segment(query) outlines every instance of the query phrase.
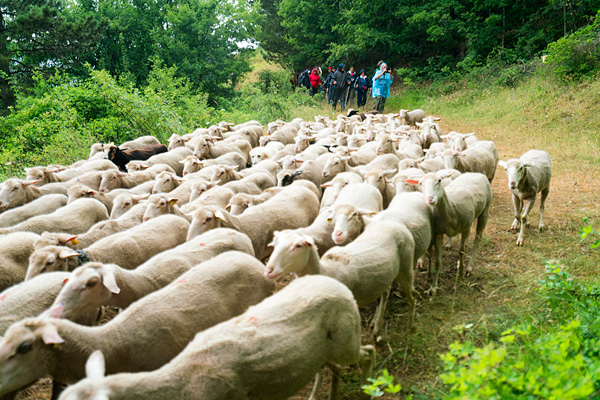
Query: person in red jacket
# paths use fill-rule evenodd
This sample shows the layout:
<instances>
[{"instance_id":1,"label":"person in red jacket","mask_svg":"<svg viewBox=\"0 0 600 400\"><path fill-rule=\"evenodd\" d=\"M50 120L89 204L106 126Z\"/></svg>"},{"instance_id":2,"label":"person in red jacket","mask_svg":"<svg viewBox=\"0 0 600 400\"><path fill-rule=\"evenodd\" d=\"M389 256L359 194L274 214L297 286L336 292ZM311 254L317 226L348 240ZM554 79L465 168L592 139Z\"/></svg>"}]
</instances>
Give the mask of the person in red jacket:
<instances>
[{"instance_id":1,"label":"person in red jacket","mask_svg":"<svg viewBox=\"0 0 600 400\"><path fill-rule=\"evenodd\" d=\"M315 67L309 77L311 85L311 95L313 96L317 93L319 92L321 81L320 77L316 68Z\"/></svg>"}]
</instances>

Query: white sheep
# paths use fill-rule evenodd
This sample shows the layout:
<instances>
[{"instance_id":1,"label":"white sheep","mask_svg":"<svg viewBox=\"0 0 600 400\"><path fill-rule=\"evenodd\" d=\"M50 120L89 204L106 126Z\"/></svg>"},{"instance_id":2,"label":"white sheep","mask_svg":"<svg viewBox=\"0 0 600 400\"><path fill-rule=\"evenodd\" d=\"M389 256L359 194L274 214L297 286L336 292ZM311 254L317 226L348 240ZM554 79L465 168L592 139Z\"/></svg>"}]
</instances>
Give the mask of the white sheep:
<instances>
[{"instance_id":1,"label":"white sheep","mask_svg":"<svg viewBox=\"0 0 600 400\"><path fill-rule=\"evenodd\" d=\"M118 195L113 202L113 207L110 215L110 219L113 220L118 219L130 210L136 205L142 202L148 198L150 194L141 195L137 195L126 193Z\"/></svg>"},{"instance_id":2,"label":"white sheep","mask_svg":"<svg viewBox=\"0 0 600 400\"><path fill-rule=\"evenodd\" d=\"M523 245L525 227L528 225L527 218L534 204L537 193L541 192L540 209L540 221L538 227L541 231L544 227L544 223L543 219L545 202L549 192L551 176L551 159L547 152L540 150L530 150L524 154L518 159L511 159L507 161L500 161L500 165L505 169L508 179L508 186L512 193L514 212L515 218L510 228L514 230L521 228L516 242L519 247Z\"/></svg>"},{"instance_id":3,"label":"white sheep","mask_svg":"<svg viewBox=\"0 0 600 400\"><path fill-rule=\"evenodd\" d=\"M338 197L333 206L329 211L324 211L327 215L329 221L332 226L331 234L331 238L336 245L341 245L347 242L351 242L364 231L366 224L363 218L366 215L372 216L383 210L383 200L379 190L367 183L358 183L345 186L340 192Z\"/></svg>"},{"instance_id":4,"label":"white sheep","mask_svg":"<svg viewBox=\"0 0 600 400\"><path fill-rule=\"evenodd\" d=\"M99 201L105 205L109 214L112 212L113 204L112 198L108 196L104 193L92 189L83 185L74 185L67 191L68 197L68 204L81 198L93 198ZM43 199L49 197L49 195L41 197ZM34 202L29 204L34 204L35 200Z\"/></svg>"},{"instance_id":5,"label":"white sheep","mask_svg":"<svg viewBox=\"0 0 600 400\"><path fill-rule=\"evenodd\" d=\"M35 251L30 257L26 280L44 272L72 270L83 263L89 261L94 261L108 263L114 263L126 269L132 269L140 265L154 255L185 242L189 223L183 218L172 215L163 215L148 222L119 233L114 234L99 240L83 250L76 251L66 247L54 246L49 246Z\"/></svg>"},{"instance_id":6,"label":"white sheep","mask_svg":"<svg viewBox=\"0 0 600 400\"><path fill-rule=\"evenodd\" d=\"M194 156L187 156L182 162L184 165L183 172L183 176L200 171L204 167L215 165L221 165L234 166L241 170L246 167L247 162L243 156L236 152L230 152L214 159L201 160Z\"/></svg>"},{"instance_id":7,"label":"white sheep","mask_svg":"<svg viewBox=\"0 0 600 400\"><path fill-rule=\"evenodd\" d=\"M404 125L408 125L415 126L417 122L422 122L425 117L425 112L420 109L416 109L411 111L402 109L397 116L401 121Z\"/></svg>"},{"instance_id":8,"label":"white sheep","mask_svg":"<svg viewBox=\"0 0 600 400\"><path fill-rule=\"evenodd\" d=\"M316 276L298 279L280 292L264 300L241 315L198 334L190 344L173 360L156 371L133 374L121 374L104 377L106 368L101 353L94 353L86 365L87 378L66 390L60 400L87 400L105 396L114 399L130 399L132 393L141 398L193 398L210 400L261 399L283 400L299 392L323 366L327 365L334 370L330 399L336 399L341 366L360 362L364 383L370 374L374 361L374 349L370 346L361 346L360 316L351 292L342 285L329 278ZM207 371L205 366L211 364L212 372Z\"/></svg>"},{"instance_id":9,"label":"white sheep","mask_svg":"<svg viewBox=\"0 0 600 400\"><path fill-rule=\"evenodd\" d=\"M0 331L0 342L6 330L13 324L26 318L36 317L49 308L65 283L69 279L70 273L64 272L52 272L35 278L28 281L18 283L0 293ZM101 313L99 309L90 308L89 312L83 313L77 318L73 320L79 324L86 325L91 325L96 323Z\"/></svg>"},{"instance_id":10,"label":"white sheep","mask_svg":"<svg viewBox=\"0 0 600 400\"><path fill-rule=\"evenodd\" d=\"M142 136L130 141L125 142L118 146L123 151L127 150L131 150L142 149L149 146L156 145L160 144L159 140L154 136L146 135L147 136Z\"/></svg>"},{"instance_id":11,"label":"white sheep","mask_svg":"<svg viewBox=\"0 0 600 400\"><path fill-rule=\"evenodd\" d=\"M369 184L373 186L379 190L382 196L383 200L383 207L387 208L395 194L396 194L394 186L387 180L389 176L395 173L395 169L386 170L382 170L377 168L373 168L364 174L364 181Z\"/></svg>"},{"instance_id":12,"label":"white sheep","mask_svg":"<svg viewBox=\"0 0 600 400\"><path fill-rule=\"evenodd\" d=\"M213 159L233 151L237 152L242 155L248 164L251 164L250 153L252 148L248 141L244 140L237 140L230 142L226 142L215 144L213 143L215 139L211 137L206 138L199 138L193 153L193 155L201 159L210 158L208 159Z\"/></svg>"},{"instance_id":13,"label":"white sheep","mask_svg":"<svg viewBox=\"0 0 600 400\"><path fill-rule=\"evenodd\" d=\"M103 173L100 185L99 186L99 192L105 193L117 188L125 188L129 189L151 180L156 176L149 170L131 173L126 173L116 170L110 170Z\"/></svg>"},{"instance_id":14,"label":"white sheep","mask_svg":"<svg viewBox=\"0 0 600 400\"><path fill-rule=\"evenodd\" d=\"M222 253L235 250L254 256L252 244L247 236L231 229L219 228L210 231L196 237L172 249L165 251L154 256L132 271L113 264L105 264L93 262L87 263L75 269L68 278L68 280L55 298L52 308L62 307L61 318L75 320L103 305L117 307L124 309L136 301L153 292L162 288L195 266L211 259Z\"/></svg>"},{"instance_id":15,"label":"white sheep","mask_svg":"<svg viewBox=\"0 0 600 400\"><path fill-rule=\"evenodd\" d=\"M15 178L4 180L4 182L0 187L0 213L10 208L14 208L33 201L44 195L51 194L62 194L66 195L68 188L66 187L62 188L56 184L49 184L39 188L34 186L38 181L25 181Z\"/></svg>"},{"instance_id":16,"label":"white sheep","mask_svg":"<svg viewBox=\"0 0 600 400\"><path fill-rule=\"evenodd\" d=\"M496 167L498 162L497 151L493 153L487 150L486 148L478 146L468 147L465 151L458 152L455 150L447 150L443 152L441 157L443 158L445 169L455 169L463 173L468 172L476 172L484 174L491 183L495 175Z\"/></svg>"},{"instance_id":17,"label":"white sheep","mask_svg":"<svg viewBox=\"0 0 600 400\"><path fill-rule=\"evenodd\" d=\"M0 229L0 234L21 231L26 231L40 234L45 231L52 232L63 232L77 234L86 232L91 226L100 221L108 219L108 213L106 208L102 203L97 200L88 198L83 198L58 209L50 214L36 216L11 227Z\"/></svg>"},{"instance_id":18,"label":"white sheep","mask_svg":"<svg viewBox=\"0 0 600 400\"><path fill-rule=\"evenodd\" d=\"M189 222L191 222L191 216L182 212L180 208L177 205L178 199L164 193L154 194L147 200L146 209L143 216L143 220L144 222L162 215L171 214L184 218Z\"/></svg>"},{"instance_id":19,"label":"white sheep","mask_svg":"<svg viewBox=\"0 0 600 400\"><path fill-rule=\"evenodd\" d=\"M60 194L50 194L41 197L29 203L6 211L0 214L0 227L10 227L26 220L32 217L51 213L64 206L67 204L67 196Z\"/></svg>"},{"instance_id":20,"label":"white sheep","mask_svg":"<svg viewBox=\"0 0 600 400\"><path fill-rule=\"evenodd\" d=\"M256 304L273 293L274 285L263 277L264 265L248 254L227 252L194 268L167 286L139 300L106 324L98 327L83 327L68 320L43 317L26 319L16 323L9 328L0 344L0 396L6 395L47 375L62 383L72 383L84 377L85 360L94 350L101 350L106 356L108 373L149 371L161 367L182 351L194 337L196 333L242 313L251 305ZM27 356L16 359L11 357L17 350Z\"/></svg>"},{"instance_id":21,"label":"white sheep","mask_svg":"<svg viewBox=\"0 0 600 400\"><path fill-rule=\"evenodd\" d=\"M188 156L192 155L193 151L185 147L180 147L163 153L157 154L149 158L146 162L150 165L156 165L163 164L167 165L173 169L178 176L182 176L183 170L183 164L180 163Z\"/></svg>"},{"instance_id":22,"label":"white sheep","mask_svg":"<svg viewBox=\"0 0 600 400\"><path fill-rule=\"evenodd\" d=\"M344 246L333 247L319 260L318 253L313 239L309 236L298 232L290 231L275 232L272 244L273 252L267 263L266 276L272 279L280 279L288 273L294 273L300 276L311 274L320 274L332 277L345 284L352 292L359 306L363 306L380 298L380 303L374 319L374 335L377 336L381 328L385 308L391 285L396 281L404 292L409 306L409 317L408 326L412 327L415 311L413 258L415 245L410 231L403 224L383 218L376 222L371 222L357 239ZM378 215L384 215L385 211Z\"/></svg>"},{"instance_id":23,"label":"white sheep","mask_svg":"<svg viewBox=\"0 0 600 400\"><path fill-rule=\"evenodd\" d=\"M336 175L334 179L320 186L325 189L321 201L321 209L329 206L333 204L337 199L341 190L347 185L357 183L362 183L363 179L358 173L350 172L343 172Z\"/></svg>"},{"instance_id":24,"label":"white sheep","mask_svg":"<svg viewBox=\"0 0 600 400\"><path fill-rule=\"evenodd\" d=\"M201 207L193 213L193 219L188 234L188 240L211 229L219 227L228 227L247 234L252 242L256 256L260 261L271 253L267 246L271 239L274 231L280 229L292 229L307 226L318 216L319 204L318 199L311 190L301 186L292 186L280 192L264 203L250 208L240 216L234 216L219 208L212 206Z\"/></svg>"},{"instance_id":25,"label":"white sheep","mask_svg":"<svg viewBox=\"0 0 600 400\"><path fill-rule=\"evenodd\" d=\"M460 275L471 275L480 240L487 223L489 209L492 199L491 185L485 175L478 173L464 173L444 188L441 177L434 173L429 173L418 180L408 182L420 185L425 196L425 202L432 208L433 212L436 256L436 260L431 290L432 294L436 292L441 265L443 248L442 243L444 234L451 238L461 233L461 240L458 266ZM465 247L472 225L477 219L476 236L473 243L471 259L466 269L464 263Z\"/></svg>"},{"instance_id":26,"label":"white sheep","mask_svg":"<svg viewBox=\"0 0 600 400\"><path fill-rule=\"evenodd\" d=\"M30 255L34 252L34 242L39 239L39 235L28 232L17 232L0 237L0 292L11 286L24 280Z\"/></svg>"}]
</instances>

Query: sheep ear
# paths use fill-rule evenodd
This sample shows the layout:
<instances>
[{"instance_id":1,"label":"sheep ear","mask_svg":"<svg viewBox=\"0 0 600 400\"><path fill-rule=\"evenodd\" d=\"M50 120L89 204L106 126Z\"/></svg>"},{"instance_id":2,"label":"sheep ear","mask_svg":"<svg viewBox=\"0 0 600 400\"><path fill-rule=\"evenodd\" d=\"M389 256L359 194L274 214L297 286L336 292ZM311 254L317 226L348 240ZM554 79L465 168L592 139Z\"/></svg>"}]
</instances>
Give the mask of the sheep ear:
<instances>
[{"instance_id":1,"label":"sheep ear","mask_svg":"<svg viewBox=\"0 0 600 400\"><path fill-rule=\"evenodd\" d=\"M59 237L59 242L63 244L68 244L66 243L72 242L72 244L78 244L77 237L77 235L72 236L70 235L65 235L60 238Z\"/></svg>"},{"instance_id":2,"label":"sheep ear","mask_svg":"<svg viewBox=\"0 0 600 400\"><path fill-rule=\"evenodd\" d=\"M226 169L230 171L235 170L239 169L238 168L237 164L236 166L225 166Z\"/></svg>"},{"instance_id":3,"label":"sheep ear","mask_svg":"<svg viewBox=\"0 0 600 400\"><path fill-rule=\"evenodd\" d=\"M293 177L297 176L301 174L302 174L303 171L299 170L301 171L295 171L290 175Z\"/></svg>"},{"instance_id":4,"label":"sheep ear","mask_svg":"<svg viewBox=\"0 0 600 400\"><path fill-rule=\"evenodd\" d=\"M103 354L100 350L95 350L90 356L87 361L85 366L86 374L87 378L95 379L99 379L105 377L105 360Z\"/></svg>"},{"instance_id":5,"label":"sheep ear","mask_svg":"<svg viewBox=\"0 0 600 400\"><path fill-rule=\"evenodd\" d=\"M64 343L64 340L59 334L56 327L53 325L48 323L43 326L41 331L42 339L45 344L59 344Z\"/></svg>"},{"instance_id":6,"label":"sheep ear","mask_svg":"<svg viewBox=\"0 0 600 400\"><path fill-rule=\"evenodd\" d=\"M347 161L351 159L351 157L349 156L346 156L339 158L343 161Z\"/></svg>"},{"instance_id":7,"label":"sheep ear","mask_svg":"<svg viewBox=\"0 0 600 400\"><path fill-rule=\"evenodd\" d=\"M364 209L358 209L357 211L359 215L364 216L373 216L377 214L378 212L379 211L375 211Z\"/></svg>"},{"instance_id":8,"label":"sheep ear","mask_svg":"<svg viewBox=\"0 0 600 400\"><path fill-rule=\"evenodd\" d=\"M226 207L225 208L226 211L230 211L231 209L231 203L228 203Z\"/></svg>"},{"instance_id":9,"label":"sheep ear","mask_svg":"<svg viewBox=\"0 0 600 400\"><path fill-rule=\"evenodd\" d=\"M445 179L451 177L453 175L454 171L449 170L451 171L446 171L442 174L437 173L438 178L443 179Z\"/></svg>"},{"instance_id":10,"label":"sheep ear","mask_svg":"<svg viewBox=\"0 0 600 400\"><path fill-rule=\"evenodd\" d=\"M368 171L367 169L359 169L358 171L361 176L364 177Z\"/></svg>"},{"instance_id":11,"label":"sheep ear","mask_svg":"<svg viewBox=\"0 0 600 400\"><path fill-rule=\"evenodd\" d=\"M507 165L506 161L502 160L499 161L499 166L504 167L502 168L506 168L507 166Z\"/></svg>"},{"instance_id":12,"label":"sheep ear","mask_svg":"<svg viewBox=\"0 0 600 400\"><path fill-rule=\"evenodd\" d=\"M180 200L177 198L171 197L166 200L173 205L174 205Z\"/></svg>"},{"instance_id":13,"label":"sheep ear","mask_svg":"<svg viewBox=\"0 0 600 400\"><path fill-rule=\"evenodd\" d=\"M76 257L77 257L81 254L76 251L69 249L64 249L59 252L58 257L61 259L66 259Z\"/></svg>"},{"instance_id":14,"label":"sheep ear","mask_svg":"<svg viewBox=\"0 0 600 400\"><path fill-rule=\"evenodd\" d=\"M53 307L52 307L41 314L43 316L50 318L61 318L62 314L64 310L64 302L60 302L59 304Z\"/></svg>"},{"instance_id":15,"label":"sheep ear","mask_svg":"<svg viewBox=\"0 0 600 400\"><path fill-rule=\"evenodd\" d=\"M209 182L206 184L208 189L209 189L219 184L220 182L220 180L215 180L217 181L213 181Z\"/></svg>"},{"instance_id":16,"label":"sheep ear","mask_svg":"<svg viewBox=\"0 0 600 400\"><path fill-rule=\"evenodd\" d=\"M41 181L39 180L36 180L32 181L23 181L22 184L24 186L29 186L37 184L37 183Z\"/></svg>"},{"instance_id":17,"label":"sheep ear","mask_svg":"<svg viewBox=\"0 0 600 400\"><path fill-rule=\"evenodd\" d=\"M415 122L416 126L421 127L423 126L423 123L416 122L416 124Z\"/></svg>"},{"instance_id":18,"label":"sheep ear","mask_svg":"<svg viewBox=\"0 0 600 400\"><path fill-rule=\"evenodd\" d=\"M225 216L222 212L222 211L217 209L214 213L215 217L221 221L225 223L227 223L226 217Z\"/></svg>"},{"instance_id":19,"label":"sheep ear","mask_svg":"<svg viewBox=\"0 0 600 400\"><path fill-rule=\"evenodd\" d=\"M120 289L116 282L116 279L114 271L112 268L108 268L104 267L101 272L103 280L103 285L111 292L115 294L119 294L120 293Z\"/></svg>"},{"instance_id":20,"label":"sheep ear","mask_svg":"<svg viewBox=\"0 0 600 400\"><path fill-rule=\"evenodd\" d=\"M418 185L419 183L419 181L414 179L406 179L405 182L412 185Z\"/></svg>"},{"instance_id":21,"label":"sheep ear","mask_svg":"<svg viewBox=\"0 0 600 400\"><path fill-rule=\"evenodd\" d=\"M390 175L392 175L396 173L396 169L387 169L389 170L384 170L383 173L386 177Z\"/></svg>"},{"instance_id":22,"label":"sheep ear","mask_svg":"<svg viewBox=\"0 0 600 400\"><path fill-rule=\"evenodd\" d=\"M93 196L97 194L97 192L92 189L91 189L89 190L88 190L87 194L88 192L88 194Z\"/></svg>"}]
</instances>

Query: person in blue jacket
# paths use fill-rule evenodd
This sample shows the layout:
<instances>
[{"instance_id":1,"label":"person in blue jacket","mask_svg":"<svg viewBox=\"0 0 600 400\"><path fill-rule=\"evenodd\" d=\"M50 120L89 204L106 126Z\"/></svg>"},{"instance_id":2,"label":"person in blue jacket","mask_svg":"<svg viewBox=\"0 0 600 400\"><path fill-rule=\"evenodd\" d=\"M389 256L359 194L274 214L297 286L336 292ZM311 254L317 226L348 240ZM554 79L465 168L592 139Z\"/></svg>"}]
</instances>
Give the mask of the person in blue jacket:
<instances>
[{"instance_id":1,"label":"person in blue jacket","mask_svg":"<svg viewBox=\"0 0 600 400\"><path fill-rule=\"evenodd\" d=\"M381 65L379 70L377 70L373 78L373 98L378 98L377 103L376 110L383 114L385 103L390 94L390 86L393 81L393 77L391 68L387 66L387 65L384 61Z\"/></svg>"},{"instance_id":2,"label":"person in blue jacket","mask_svg":"<svg viewBox=\"0 0 600 400\"><path fill-rule=\"evenodd\" d=\"M361 107L365 106L367 98L367 92L371 85L371 81L368 77L364 69L362 69L357 77L355 81L355 88L357 96L357 107Z\"/></svg>"}]
</instances>

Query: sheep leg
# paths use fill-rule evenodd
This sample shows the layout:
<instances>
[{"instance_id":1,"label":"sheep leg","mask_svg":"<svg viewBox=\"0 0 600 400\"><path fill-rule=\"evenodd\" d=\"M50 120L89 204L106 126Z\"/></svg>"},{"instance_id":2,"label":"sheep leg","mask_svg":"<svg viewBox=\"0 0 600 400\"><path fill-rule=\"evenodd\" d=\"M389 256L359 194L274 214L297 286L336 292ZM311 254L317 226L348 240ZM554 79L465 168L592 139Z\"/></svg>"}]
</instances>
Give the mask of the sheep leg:
<instances>
[{"instance_id":1,"label":"sheep leg","mask_svg":"<svg viewBox=\"0 0 600 400\"><path fill-rule=\"evenodd\" d=\"M478 217L477 221L476 234L471 255L471 258L467 267L466 276L470 276L472 274L473 266L474 262L482 236L484 230L487 224L488 216L488 208Z\"/></svg>"},{"instance_id":2,"label":"sheep leg","mask_svg":"<svg viewBox=\"0 0 600 400\"><path fill-rule=\"evenodd\" d=\"M459 252L459 259L458 264L459 274L460 276L464 276L466 275L465 271L464 260L465 253L466 243L470 234L470 227L466 230L461 233L461 240Z\"/></svg>"},{"instance_id":3,"label":"sheep leg","mask_svg":"<svg viewBox=\"0 0 600 400\"><path fill-rule=\"evenodd\" d=\"M451 249L451 245L452 239L451 237L447 237L447 239L444 245L444 249L447 251L450 251Z\"/></svg>"},{"instance_id":4,"label":"sheep leg","mask_svg":"<svg viewBox=\"0 0 600 400\"><path fill-rule=\"evenodd\" d=\"M519 229L520 219L521 212L523 203L521 199L513 193L512 199L513 203L514 213L515 218L511 226L511 230L515 230Z\"/></svg>"},{"instance_id":5,"label":"sheep leg","mask_svg":"<svg viewBox=\"0 0 600 400\"><path fill-rule=\"evenodd\" d=\"M522 246L523 244L525 230L527 223L527 218L535 202L535 197L523 200L524 204L524 208L521 217L521 228L516 242L517 246Z\"/></svg>"},{"instance_id":6,"label":"sheep leg","mask_svg":"<svg viewBox=\"0 0 600 400\"><path fill-rule=\"evenodd\" d=\"M337 365L332 363L326 363L327 367L332 371L332 380L329 399L332 400L336 400L338 399L339 389L339 384L341 372L341 368Z\"/></svg>"},{"instance_id":7,"label":"sheep leg","mask_svg":"<svg viewBox=\"0 0 600 400\"><path fill-rule=\"evenodd\" d=\"M538 225L539 230L543 230L544 228L544 223L543 218L544 214L545 202L547 197L549 193L549 188L544 189L546 190L542 190L541 194L540 213L540 218L539 227Z\"/></svg>"},{"instance_id":8,"label":"sheep leg","mask_svg":"<svg viewBox=\"0 0 600 400\"><path fill-rule=\"evenodd\" d=\"M383 323L383 318L387 304L388 299L392 288L388 288L380 297L380 301L378 306L372 323L373 327L373 334L376 338L379 334L380 330Z\"/></svg>"},{"instance_id":9,"label":"sheep leg","mask_svg":"<svg viewBox=\"0 0 600 400\"><path fill-rule=\"evenodd\" d=\"M319 394L322 384L322 372L320 371L316 374L315 378L315 382L309 398L309 400L318 400L319 396Z\"/></svg>"},{"instance_id":10,"label":"sheep leg","mask_svg":"<svg viewBox=\"0 0 600 400\"><path fill-rule=\"evenodd\" d=\"M439 276L441 267L443 246L443 234L437 234L435 240L434 246L436 258L434 269L432 276L432 280L431 285L429 291L432 296L435 296L436 292L437 292Z\"/></svg>"},{"instance_id":11,"label":"sheep leg","mask_svg":"<svg viewBox=\"0 0 600 400\"><path fill-rule=\"evenodd\" d=\"M360 347L360 356L359 363L361 371L361 387L366 384L368 384L368 378L371 378L373 374L373 367L375 363L376 352L373 346L369 345L365 345ZM361 392L360 399L368 399L371 397L366 394Z\"/></svg>"}]
</instances>

